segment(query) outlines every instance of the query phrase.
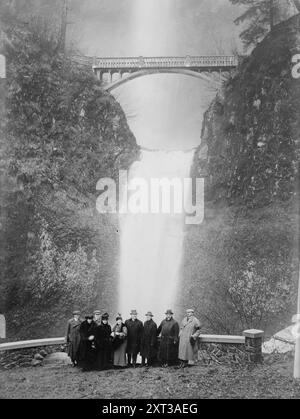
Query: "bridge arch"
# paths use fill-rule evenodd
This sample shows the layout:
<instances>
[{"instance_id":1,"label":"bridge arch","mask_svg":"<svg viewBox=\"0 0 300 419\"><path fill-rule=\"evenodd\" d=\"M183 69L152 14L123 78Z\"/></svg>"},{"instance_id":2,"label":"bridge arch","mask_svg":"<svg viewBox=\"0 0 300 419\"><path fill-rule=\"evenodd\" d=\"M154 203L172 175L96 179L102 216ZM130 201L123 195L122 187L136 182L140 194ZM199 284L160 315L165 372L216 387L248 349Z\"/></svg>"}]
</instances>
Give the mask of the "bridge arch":
<instances>
[{"instance_id":1,"label":"bridge arch","mask_svg":"<svg viewBox=\"0 0 300 419\"><path fill-rule=\"evenodd\" d=\"M201 79L205 81L211 82L211 79L203 73L197 72L192 70L179 68L178 69L166 68L157 70L153 69L148 69L136 71L118 79L113 82L103 85L103 89L110 92L127 83L138 78L156 74L179 74Z\"/></svg>"}]
</instances>

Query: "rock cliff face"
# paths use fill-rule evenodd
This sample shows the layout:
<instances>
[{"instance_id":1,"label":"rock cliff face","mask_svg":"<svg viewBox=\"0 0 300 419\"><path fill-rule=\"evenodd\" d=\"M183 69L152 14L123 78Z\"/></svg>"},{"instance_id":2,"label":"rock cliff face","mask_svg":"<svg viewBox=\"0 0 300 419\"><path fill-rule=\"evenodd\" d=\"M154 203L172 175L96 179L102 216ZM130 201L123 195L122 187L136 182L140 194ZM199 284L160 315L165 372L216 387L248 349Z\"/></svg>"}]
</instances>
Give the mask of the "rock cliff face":
<instances>
[{"instance_id":1,"label":"rock cliff face","mask_svg":"<svg viewBox=\"0 0 300 419\"><path fill-rule=\"evenodd\" d=\"M27 338L57 336L64 335L65 322L73 309L78 307L85 313L96 308L113 312L117 299L119 227L117 217L112 215L100 215L96 209L96 184L101 177L117 178L119 170L129 168L133 161L139 158L139 148L127 124L126 118L120 106L113 97L103 91L90 70L79 67L58 51L56 41L39 27L35 26L29 29L20 28L11 34L11 44L7 46L5 51L8 61L7 99L6 104L7 117L6 130L2 136L1 147L4 153L1 160L1 202L0 309L7 317L9 338Z\"/></svg>"},{"instance_id":2,"label":"rock cliff face","mask_svg":"<svg viewBox=\"0 0 300 419\"><path fill-rule=\"evenodd\" d=\"M232 332L248 326L263 327L272 331L290 321L290 316L296 309L295 303L297 279L298 193L300 118L300 83L291 76L291 57L300 50L300 19L298 15L276 26L273 33L268 36L255 49L250 56L242 61L236 73L229 78L222 92L215 99L206 113L204 119L201 144L196 153L192 170L193 176L206 177L205 206L205 221L201 226L188 228L183 273L185 285L185 302L191 297L209 329Z\"/></svg>"}]
</instances>

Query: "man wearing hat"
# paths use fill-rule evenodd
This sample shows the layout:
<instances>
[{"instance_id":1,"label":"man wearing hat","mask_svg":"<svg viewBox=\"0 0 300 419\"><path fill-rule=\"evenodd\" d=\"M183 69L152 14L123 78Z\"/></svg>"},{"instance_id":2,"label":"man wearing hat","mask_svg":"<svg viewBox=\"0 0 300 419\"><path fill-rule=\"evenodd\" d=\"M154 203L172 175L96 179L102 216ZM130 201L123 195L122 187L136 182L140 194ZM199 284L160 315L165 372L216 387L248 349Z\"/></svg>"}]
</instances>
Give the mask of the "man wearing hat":
<instances>
[{"instance_id":1,"label":"man wearing hat","mask_svg":"<svg viewBox=\"0 0 300 419\"><path fill-rule=\"evenodd\" d=\"M143 333L141 342L141 346L142 366L152 366L156 360L157 352L157 326L153 319L153 315L151 311L148 311L145 316L146 316L146 321L144 322Z\"/></svg>"},{"instance_id":2,"label":"man wearing hat","mask_svg":"<svg viewBox=\"0 0 300 419\"><path fill-rule=\"evenodd\" d=\"M141 347L141 342L143 331L143 323L137 319L137 310L132 310L130 314L131 318L126 320L125 325L127 329L127 351L126 349L128 360L128 365L131 366L136 367L137 356L140 351Z\"/></svg>"},{"instance_id":3,"label":"man wearing hat","mask_svg":"<svg viewBox=\"0 0 300 419\"><path fill-rule=\"evenodd\" d=\"M80 360L82 363L83 371L89 371L96 367L96 346L95 342L96 328L97 326L93 319L93 315L88 315L85 317L85 321L82 322L80 326L80 334L81 338L80 349Z\"/></svg>"},{"instance_id":4,"label":"man wearing hat","mask_svg":"<svg viewBox=\"0 0 300 419\"><path fill-rule=\"evenodd\" d=\"M101 317L101 322L96 327L95 338L97 353L97 358L96 363L97 369L102 370L108 369L110 360L111 350L111 327L108 323L109 316L108 313L104 313Z\"/></svg>"},{"instance_id":5,"label":"man wearing hat","mask_svg":"<svg viewBox=\"0 0 300 419\"><path fill-rule=\"evenodd\" d=\"M170 309L165 312L166 316L165 320L163 320L158 329L158 335L161 335L160 345L159 352L159 359L164 367L177 363L178 359L178 345L179 325L177 321L173 317L173 313Z\"/></svg>"},{"instance_id":6,"label":"man wearing hat","mask_svg":"<svg viewBox=\"0 0 300 419\"><path fill-rule=\"evenodd\" d=\"M194 316L194 310L189 308L186 312L186 316L181 323L181 327L179 335L179 358L181 362L180 366L184 368L188 365L194 365L194 364L198 357L198 348L197 339L200 334L201 324L199 320Z\"/></svg>"},{"instance_id":7,"label":"man wearing hat","mask_svg":"<svg viewBox=\"0 0 300 419\"><path fill-rule=\"evenodd\" d=\"M80 316L80 311L76 310L73 313L73 318L69 320L67 326L66 341L68 345L68 355L71 359L72 363L74 367L78 365L79 357L80 335L79 331L81 323Z\"/></svg>"},{"instance_id":8,"label":"man wearing hat","mask_svg":"<svg viewBox=\"0 0 300 419\"><path fill-rule=\"evenodd\" d=\"M94 314L94 321L97 325L101 325L101 311L99 310L95 310L93 314Z\"/></svg>"}]
</instances>

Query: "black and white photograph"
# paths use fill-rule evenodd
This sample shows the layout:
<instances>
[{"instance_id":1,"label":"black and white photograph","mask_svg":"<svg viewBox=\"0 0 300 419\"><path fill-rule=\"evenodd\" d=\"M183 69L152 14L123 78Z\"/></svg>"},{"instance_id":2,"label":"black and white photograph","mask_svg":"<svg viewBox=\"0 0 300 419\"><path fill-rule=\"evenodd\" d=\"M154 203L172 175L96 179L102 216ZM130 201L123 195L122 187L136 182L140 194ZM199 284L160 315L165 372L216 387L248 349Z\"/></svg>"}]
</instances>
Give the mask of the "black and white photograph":
<instances>
[{"instance_id":1,"label":"black and white photograph","mask_svg":"<svg viewBox=\"0 0 300 419\"><path fill-rule=\"evenodd\" d=\"M300 140L300 0L0 0L0 400L56 399L91 400L99 415L177 414L199 415L201 399L300 399L300 301L299 192Z\"/></svg>"}]
</instances>

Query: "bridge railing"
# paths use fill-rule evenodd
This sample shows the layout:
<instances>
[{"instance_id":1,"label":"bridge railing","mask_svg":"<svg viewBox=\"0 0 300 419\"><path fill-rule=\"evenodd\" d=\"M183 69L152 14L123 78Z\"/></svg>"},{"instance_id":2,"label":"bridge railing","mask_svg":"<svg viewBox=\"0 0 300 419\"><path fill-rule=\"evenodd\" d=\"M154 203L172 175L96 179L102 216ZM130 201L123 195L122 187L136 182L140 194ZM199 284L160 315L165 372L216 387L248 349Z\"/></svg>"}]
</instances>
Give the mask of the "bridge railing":
<instances>
[{"instance_id":1,"label":"bridge railing","mask_svg":"<svg viewBox=\"0 0 300 419\"><path fill-rule=\"evenodd\" d=\"M238 64L238 58L235 56L189 56L185 57L139 57L117 58L113 57L101 58L95 58L93 68L108 69L153 68L160 68L171 67L175 68L192 67L236 67Z\"/></svg>"}]
</instances>

